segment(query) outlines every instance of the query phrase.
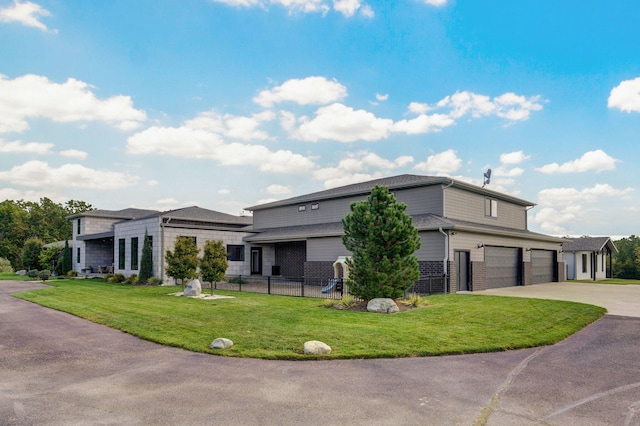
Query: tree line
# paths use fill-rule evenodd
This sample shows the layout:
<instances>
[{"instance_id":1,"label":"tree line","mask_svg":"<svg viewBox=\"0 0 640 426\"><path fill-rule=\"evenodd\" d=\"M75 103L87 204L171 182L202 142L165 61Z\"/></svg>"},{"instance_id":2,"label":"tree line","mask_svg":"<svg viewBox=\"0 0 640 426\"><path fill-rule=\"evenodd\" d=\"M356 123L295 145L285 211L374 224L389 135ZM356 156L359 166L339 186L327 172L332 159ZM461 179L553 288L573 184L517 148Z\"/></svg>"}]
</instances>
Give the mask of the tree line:
<instances>
[{"instance_id":1,"label":"tree line","mask_svg":"<svg viewBox=\"0 0 640 426\"><path fill-rule=\"evenodd\" d=\"M8 200L0 202L0 259L6 259L14 270L32 268L41 269L40 251L31 249L45 244L72 239L72 223L65 217L95 209L85 201L71 200L64 203L56 203L45 197L36 202L20 200L16 201Z\"/></svg>"}]
</instances>

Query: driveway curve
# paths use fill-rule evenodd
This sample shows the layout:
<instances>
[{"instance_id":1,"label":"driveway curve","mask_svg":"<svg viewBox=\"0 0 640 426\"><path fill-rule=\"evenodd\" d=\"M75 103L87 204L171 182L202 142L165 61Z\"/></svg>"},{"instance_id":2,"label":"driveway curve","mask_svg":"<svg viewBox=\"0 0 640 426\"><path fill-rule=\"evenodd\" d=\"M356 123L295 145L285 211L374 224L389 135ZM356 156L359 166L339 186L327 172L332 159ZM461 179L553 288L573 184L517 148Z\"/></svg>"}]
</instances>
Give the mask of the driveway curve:
<instances>
[{"instance_id":1,"label":"driveway curve","mask_svg":"<svg viewBox=\"0 0 640 426\"><path fill-rule=\"evenodd\" d=\"M0 286L0 424L5 425L202 425L206 424L255 425L625 425L640 425L640 318L607 316L555 346L497 353L423 358L289 362L230 358L188 352L144 341L116 330L12 297L10 293L41 287L35 283L1 281Z\"/></svg>"}]
</instances>

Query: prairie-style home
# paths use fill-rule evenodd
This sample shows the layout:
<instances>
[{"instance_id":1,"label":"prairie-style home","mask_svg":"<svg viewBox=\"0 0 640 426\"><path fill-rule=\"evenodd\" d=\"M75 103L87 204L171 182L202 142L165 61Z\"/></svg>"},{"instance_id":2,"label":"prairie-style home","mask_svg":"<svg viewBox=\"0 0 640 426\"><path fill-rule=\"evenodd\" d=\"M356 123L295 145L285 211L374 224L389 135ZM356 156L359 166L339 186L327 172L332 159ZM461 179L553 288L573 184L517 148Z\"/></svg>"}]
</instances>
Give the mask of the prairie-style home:
<instances>
[{"instance_id":1,"label":"prairie-style home","mask_svg":"<svg viewBox=\"0 0 640 426\"><path fill-rule=\"evenodd\" d=\"M566 278L572 280L600 280L612 277L612 261L613 255L619 251L610 237L582 237L566 241L563 245L563 259L567 267Z\"/></svg>"}]
</instances>

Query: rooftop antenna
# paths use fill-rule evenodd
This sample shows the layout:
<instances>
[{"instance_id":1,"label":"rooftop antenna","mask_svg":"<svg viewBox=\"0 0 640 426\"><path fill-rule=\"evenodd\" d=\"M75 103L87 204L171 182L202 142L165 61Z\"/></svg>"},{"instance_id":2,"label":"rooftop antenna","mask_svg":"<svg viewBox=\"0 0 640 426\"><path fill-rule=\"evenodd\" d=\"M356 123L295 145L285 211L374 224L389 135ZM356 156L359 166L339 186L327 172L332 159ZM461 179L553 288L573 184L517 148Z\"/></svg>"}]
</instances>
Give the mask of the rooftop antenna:
<instances>
[{"instance_id":1,"label":"rooftop antenna","mask_svg":"<svg viewBox=\"0 0 640 426\"><path fill-rule=\"evenodd\" d=\"M492 172L490 168L488 168L486 172L484 174L484 181L482 186L483 188L490 183L491 174Z\"/></svg>"}]
</instances>

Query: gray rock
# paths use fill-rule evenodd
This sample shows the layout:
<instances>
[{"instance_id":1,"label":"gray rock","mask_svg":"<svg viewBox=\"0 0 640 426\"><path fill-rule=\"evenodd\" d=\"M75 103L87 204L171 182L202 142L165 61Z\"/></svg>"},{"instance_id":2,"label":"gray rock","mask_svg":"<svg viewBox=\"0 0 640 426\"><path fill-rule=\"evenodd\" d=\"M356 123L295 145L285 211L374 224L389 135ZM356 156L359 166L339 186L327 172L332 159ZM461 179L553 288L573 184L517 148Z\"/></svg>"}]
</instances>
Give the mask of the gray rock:
<instances>
[{"instance_id":1,"label":"gray rock","mask_svg":"<svg viewBox=\"0 0 640 426\"><path fill-rule=\"evenodd\" d=\"M200 281L198 279L194 279L190 281L189 281L184 291L184 296L189 297L197 297L201 295L202 289Z\"/></svg>"},{"instance_id":2,"label":"gray rock","mask_svg":"<svg viewBox=\"0 0 640 426\"><path fill-rule=\"evenodd\" d=\"M327 355L331 353L331 347L320 341L314 341L308 341L304 343L304 355Z\"/></svg>"},{"instance_id":3,"label":"gray rock","mask_svg":"<svg viewBox=\"0 0 640 426\"><path fill-rule=\"evenodd\" d=\"M229 339L225 338L217 338L211 343L210 348L213 349L225 349L229 348L233 346L233 342Z\"/></svg>"},{"instance_id":4,"label":"gray rock","mask_svg":"<svg viewBox=\"0 0 640 426\"><path fill-rule=\"evenodd\" d=\"M377 298L369 301L367 305L367 311L371 312L380 313L394 313L399 312L399 308L393 299L387 298Z\"/></svg>"},{"instance_id":5,"label":"gray rock","mask_svg":"<svg viewBox=\"0 0 640 426\"><path fill-rule=\"evenodd\" d=\"M17 275L22 276L26 276L27 272L26 270L20 270L16 272Z\"/></svg>"}]
</instances>

